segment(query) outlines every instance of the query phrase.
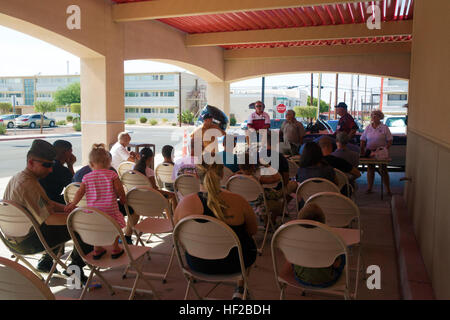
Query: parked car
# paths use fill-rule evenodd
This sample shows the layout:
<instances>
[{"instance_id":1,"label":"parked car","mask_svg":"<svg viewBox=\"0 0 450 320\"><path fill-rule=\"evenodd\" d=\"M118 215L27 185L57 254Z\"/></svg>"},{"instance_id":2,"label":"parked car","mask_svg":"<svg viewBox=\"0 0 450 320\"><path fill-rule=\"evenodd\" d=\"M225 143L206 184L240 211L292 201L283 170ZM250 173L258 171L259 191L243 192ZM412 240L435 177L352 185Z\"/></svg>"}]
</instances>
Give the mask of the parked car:
<instances>
[{"instance_id":1,"label":"parked car","mask_svg":"<svg viewBox=\"0 0 450 320\"><path fill-rule=\"evenodd\" d=\"M406 116L386 116L384 120L384 124L389 127L390 130L392 134L406 134L406 126L407 128L406 121Z\"/></svg>"},{"instance_id":2,"label":"parked car","mask_svg":"<svg viewBox=\"0 0 450 320\"><path fill-rule=\"evenodd\" d=\"M334 131L332 132L336 132L337 128L337 127L339 120L335 119L336 120L328 120L327 123L331 128ZM356 118L354 120L358 127L357 132L361 132L360 133L364 132L363 127Z\"/></svg>"},{"instance_id":3,"label":"parked car","mask_svg":"<svg viewBox=\"0 0 450 320\"><path fill-rule=\"evenodd\" d=\"M0 125L3 125L7 127L8 128L13 128L14 126L15 119L21 115L18 114L9 114L5 115L1 115L0 118Z\"/></svg>"},{"instance_id":4,"label":"parked car","mask_svg":"<svg viewBox=\"0 0 450 320\"><path fill-rule=\"evenodd\" d=\"M23 127L35 128L40 126L41 122L41 114L27 114L19 116L15 119L15 123L16 127L22 128ZM43 126L46 127L44 126L54 127L55 125L55 119L51 118L49 118L44 115L43 118Z\"/></svg>"}]
</instances>

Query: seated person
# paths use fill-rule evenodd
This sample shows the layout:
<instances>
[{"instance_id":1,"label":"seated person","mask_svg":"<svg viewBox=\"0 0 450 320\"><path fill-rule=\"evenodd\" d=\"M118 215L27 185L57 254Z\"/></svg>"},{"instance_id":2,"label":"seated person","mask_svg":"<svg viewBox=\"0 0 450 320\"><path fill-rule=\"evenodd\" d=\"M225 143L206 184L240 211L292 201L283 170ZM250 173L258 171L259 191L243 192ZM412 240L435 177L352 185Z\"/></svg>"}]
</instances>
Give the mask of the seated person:
<instances>
[{"instance_id":1,"label":"seated person","mask_svg":"<svg viewBox=\"0 0 450 320\"><path fill-rule=\"evenodd\" d=\"M121 162L128 161L135 162L138 158L139 155L134 152L127 151L127 147L131 140L130 135L126 132L121 132L118 136L118 141L111 147L110 151L112 158L111 166L117 170Z\"/></svg>"},{"instance_id":2,"label":"seated person","mask_svg":"<svg viewBox=\"0 0 450 320\"><path fill-rule=\"evenodd\" d=\"M346 132L343 131L336 134L336 141L337 149L333 152L330 154L336 157L344 159L354 167L357 168L359 164L359 153L351 150L347 147L349 140L349 138Z\"/></svg>"},{"instance_id":3,"label":"seated person","mask_svg":"<svg viewBox=\"0 0 450 320\"><path fill-rule=\"evenodd\" d=\"M154 171L150 168L154 155L152 150L148 147L144 147L140 152L140 157L133 169L145 175L149 180L152 188L156 190L171 201L176 201L173 192L169 192L159 189L156 184ZM176 203L173 203L174 207L176 207Z\"/></svg>"},{"instance_id":4,"label":"seated person","mask_svg":"<svg viewBox=\"0 0 450 320\"><path fill-rule=\"evenodd\" d=\"M193 215L206 215L214 217L224 222L231 227L238 237L241 243L244 262L246 269L255 263L257 250L256 245L252 237L257 231L257 225L256 216L247 201L241 196L220 188L220 181L223 175L223 165L213 163L210 165L204 163L197 166L197 174L200 180L200 192L197 194L191 194L183 198L178 205L174 214L174 222L175 224L185 217ZM195 257L186 253L186 260L190 268L198 272L212 274L232 274L241 270L237 249L234 247L226 258L214 260L207 260ZM234 298L238 298L243 294L242 282L238 282Z\"/></svg>"},{"instance_id":5,"label":"seated person","mask_svg":"<svg viewBox=\"0 0 450 320\"><path fill-rule=\"evenodd\" d=\"M66 242L71 240L66 224L67 214L64 214L64 205L56 202L49 199L38 180L44 178L52 171L53 161L56 155L55 149L53 145L44 140L36 139L27 154L25 169L11 178L6 187L3 197L4 200L10 200L15 202L29 211L39 225L42 233L49 246L53 248L62 245ZM32 254L41 252L45 249L33 228L28 234L23 237L17 238L5 238L5 244L13 250L23 254ZM82 269L86 265L74 247L71 256L72 261L70 265L76 265L81 269L80 280L84 283L87 279ZM37 270L44 272L49 272L53 263L50 255L44 253L37 266ZM93 247L80 241L81 248L85 254L91 252Z\"/></svg>"},{"instance_id":6,"label":"seated person","mask_svg":"<svg viewBox=\"0 0 450 320\"><path fill-rule=\"evenodd\" d=\"M353 180L361 176L361 175L358 169L345 160L332 155L332 144L328 137L325 136L320 139L319 144L322 152L323 158L328 164L337 169L345 173L349 173L353 178Z\"/></svg>"},{"instance_id":7,"label":"seated person","mask_svg":"<svg viewBox=\"0 0 450 320\"><path fill-rule=\"evenodd\" d=\"M184 157L181 158L176 160L174 166L172 174L172 179L175 181L178 176L182 174L190 174L195 175L196 173L196 166L195 161L196 163L195 150L195 139L191 139L190 142L190 147L189 154Z\"/></svg>"},{"instance_id":8,"label":"seated person","mask_svg":"<svg viewBox=\"0 0 450 320\"><path fill-rule=\"evenodd\" d=\"M46 177L39 180L39 182L46 192L48 197L52 200L64 205L65 204L64 197L62 194L63 189L72 182L72 178L74 174L73 164L76 162L76 158L72 152L72 144L65 140L57 140L52 144L55 147L56 155L52 171Z\"/></svg>"},{"instance_id":9,"label":"seated person","mask_svg":"<svg viewBox=\"0 0 450 320\"><path fill-rule=\"evenodd\" d=\"M238 171L239 169L238 161L237 156L233 151L236 145L236 141L234 136L230 135L226 135L223 139L223 143L224 151L219 152L218 154L219 158L221 158L223 163L225 167L229 168L233 173Z\"/></svg>"},{"instance_id":10,"label":"seated person","mask_svg":"<svg viewBox=\"0 0 450 320\"><path fill-rule=\"evenodd\" d=\"M339 280L345 266L345 255L343 254L336 258L333 264L328 267L322 268L313 268L293 265L295 279L302 285L323 288L331 286ZM316 221L321 223L325 223L325 216L320 207L317 204L309 203L298 212L298 219ZM313 226L308 226L305 228L316 228Z\"/></svg>"},{"instance_id":11,"label":"seated person","mask_svg":"<svg viewBox=\"0 0 450 320\"><path fill-rule=\"evenodd\" d=\"M162 163L164 166L169 165L174 165L173 158L173 152L174 148L170 145L164 145L162 149L162 155L164 159ZM165 183L164 181L164 187L168 190L173 192L174 190L173 183Z\"/></svg>"},{"instance_id":12,"label":"seated person","mask_svg":"<svg viewBox=\"0 0 450 320\"><path fill-rule=\"evenodd\" d=\"M299 168L297 173L296 180L300 183L308 179L313 178L324 178L329 180L337 184L336 174L332 166L331 166L324 160L321 149L315 142L309 142L305 144L300 160Z\"/></svg>"}]
</instances>

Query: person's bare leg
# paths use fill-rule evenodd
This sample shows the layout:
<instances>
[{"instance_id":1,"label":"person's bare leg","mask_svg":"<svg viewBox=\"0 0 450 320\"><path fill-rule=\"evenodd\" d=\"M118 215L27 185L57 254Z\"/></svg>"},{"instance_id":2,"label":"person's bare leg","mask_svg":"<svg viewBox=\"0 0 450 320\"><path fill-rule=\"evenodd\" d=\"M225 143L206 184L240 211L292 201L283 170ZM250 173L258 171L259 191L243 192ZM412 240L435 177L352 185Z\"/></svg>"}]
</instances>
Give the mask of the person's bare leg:
<instances>
[{"instance_id":1,"label":"person's bare leg","mask_svg":"<svg viewBox=\"0 0 450 320\"><path fill-rule=\"evenodd\" d=\"M390 180L388 172L386 165L382 165L380 169L382 177L383 182L386 188L386 191L388 195L391 195L390 182Z\"/></svg>"},{"instance_id":2,"label":"person's bare leg","mask_svg":"<svg viewBox=\"0 0 450 320\"><path fill-rule=\"evenodd\" d=\"M366 192L368 193L372 192L372 189L374 181L374 175L375 167L372 165L368 165L367 172L367 177L368 187Z\"/></svg>"}]
</instances>

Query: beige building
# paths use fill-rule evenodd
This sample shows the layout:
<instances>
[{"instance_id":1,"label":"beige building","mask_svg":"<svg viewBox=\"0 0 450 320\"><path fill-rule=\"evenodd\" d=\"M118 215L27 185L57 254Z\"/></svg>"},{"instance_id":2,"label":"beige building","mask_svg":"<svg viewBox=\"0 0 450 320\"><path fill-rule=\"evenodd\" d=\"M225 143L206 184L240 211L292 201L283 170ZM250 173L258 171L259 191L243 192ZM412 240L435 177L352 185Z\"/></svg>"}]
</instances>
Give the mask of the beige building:
<instances>
[{"instance_id":1,"label":"beige building","mask_svg":"<svg viewBox=\"0 0 450 320\"><path fill-rule=\"evenodd\" d=\"M354 0L319 0L217 1L203 0L163 1L57 0L0 0L0 24L25 33L55 45L81 58L83 163L87 163L88 146L100 141L110 145L124 128L124 60L149 59L178 65L196 74L207 82L207 100L209 104L223 107L225 113L230 114L230 82L266 75L299 72L332 72L366 74L409 80L409 112L405 198L413 223L415 234L436 298L450 299L450 209L448 199L450 187L450 107L447 99L442 98L450 87L448 72L450 68L450 44L448 40L450 0L385 1L386 6L378 11L384 16L374 17L373 2L362 2ZM416 289L424 284L418 280L408 278ZM370 22L380 20L379 28L373 28Z\"/></svg>"}]
</instances>

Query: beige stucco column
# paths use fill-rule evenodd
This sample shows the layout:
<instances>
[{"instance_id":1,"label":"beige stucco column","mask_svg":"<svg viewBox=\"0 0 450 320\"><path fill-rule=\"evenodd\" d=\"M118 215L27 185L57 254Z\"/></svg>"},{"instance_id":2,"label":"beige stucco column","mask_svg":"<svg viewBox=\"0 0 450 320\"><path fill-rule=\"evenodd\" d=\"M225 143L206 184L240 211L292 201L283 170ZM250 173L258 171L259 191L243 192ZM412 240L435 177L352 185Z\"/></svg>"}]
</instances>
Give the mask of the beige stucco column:
<instances>
[{"instance_id":1,"label":"beige stucco column","mask_svg":"<svg viewBox=\"0 0 450 320\"><path fill-rule=\"evenodd\" d=\"M207 82L207 103L220 109L224 111L224 112L229 118L230 108L230 82Z\"/></svg>"},{"instance_id":2,"label":"beige stucco column","mask_svg":"<svg viewBox=\"0 0 450 320\"><path fill-rule=\"evenodd\" d=\"M450 87L449 69L450 44L448 36L448 24L450 8L450 1L446 0L415 0L411 68L411 75L409 87L409 113L407 140L406 176L411 179L406 183L406 197L408 208L412 215L414 230L422 255L436 298L441 299L450 299L450 278L449 274L450 266L450 206L449 201L450 179L450 111L447 94ZM418 280L412 277L408 280Z\"/></svg>"},{"instance_id":3,"label":"beige stucco column","mask_svg":"<svg viewBox=\"0 0 450 320\"><path fill-rule=\"evenodd\" d=\"M83 164L88 164L88 155L94 143L104 143L109 149L109 145L117 140L117 134L124 130L124 68L123 57L120 53L119 47L111 56L99 58L81 58L81 103L82 137L82 160Z\"/></svg>"}]
</instances>

